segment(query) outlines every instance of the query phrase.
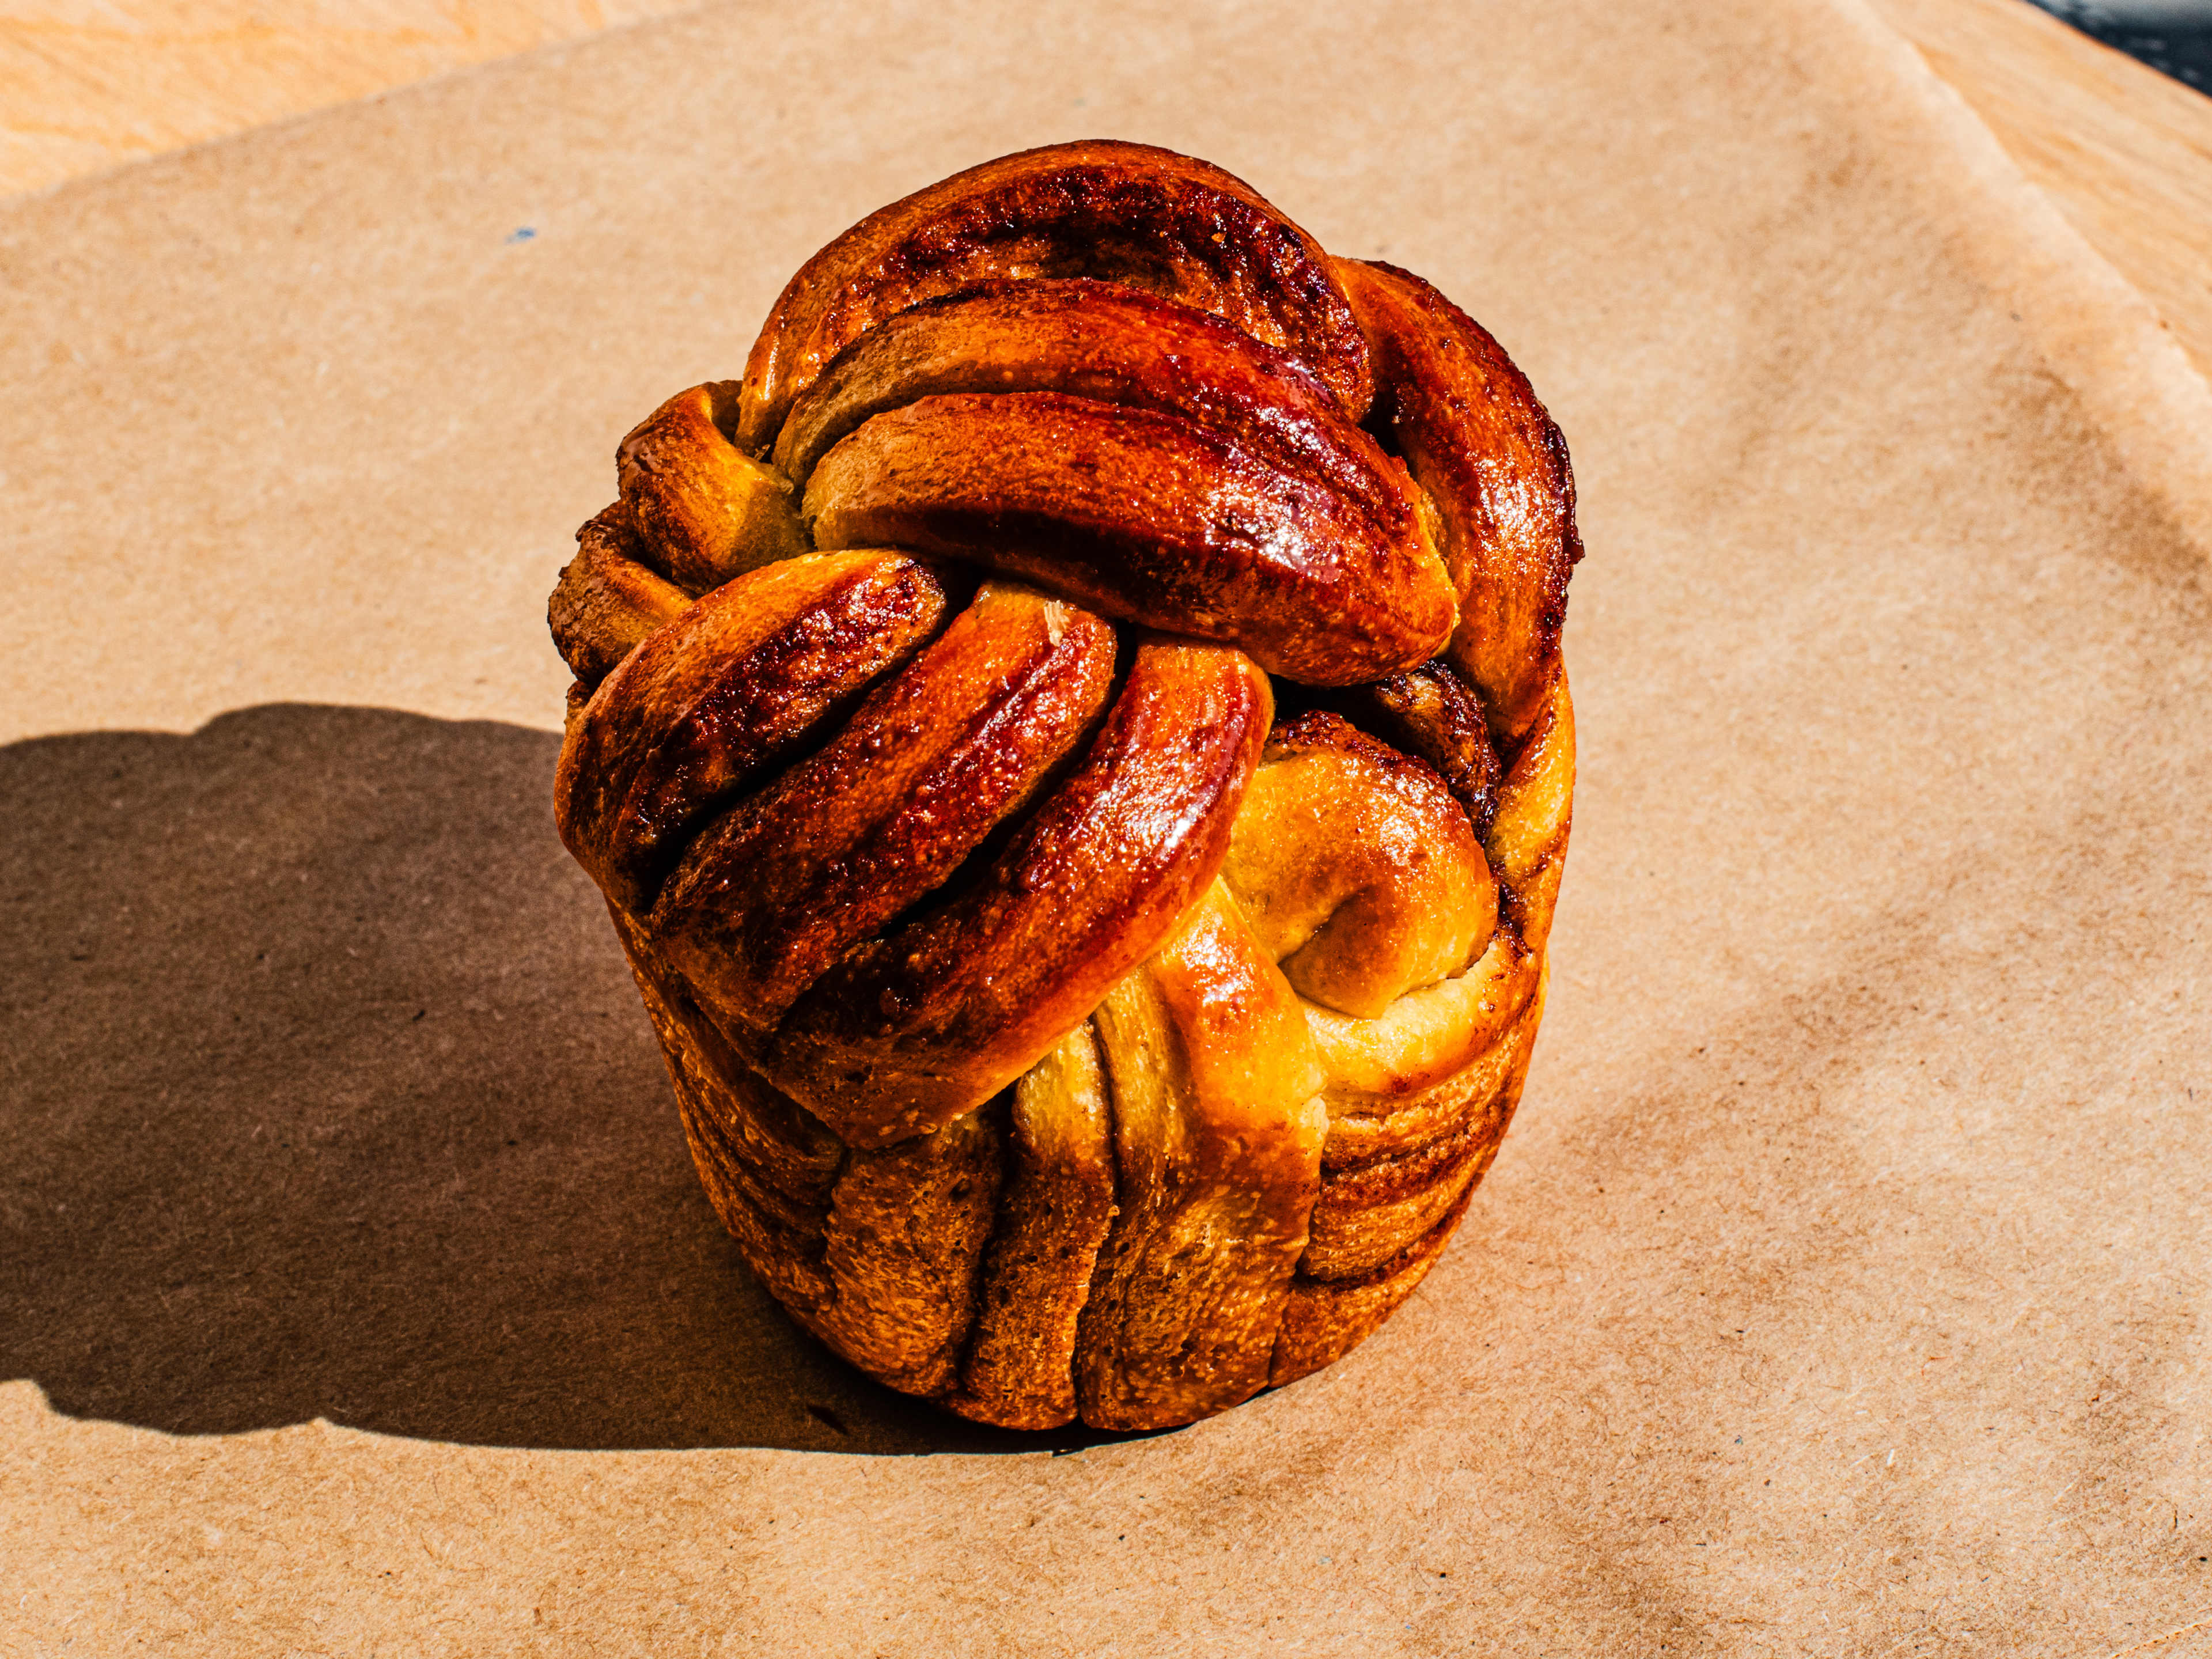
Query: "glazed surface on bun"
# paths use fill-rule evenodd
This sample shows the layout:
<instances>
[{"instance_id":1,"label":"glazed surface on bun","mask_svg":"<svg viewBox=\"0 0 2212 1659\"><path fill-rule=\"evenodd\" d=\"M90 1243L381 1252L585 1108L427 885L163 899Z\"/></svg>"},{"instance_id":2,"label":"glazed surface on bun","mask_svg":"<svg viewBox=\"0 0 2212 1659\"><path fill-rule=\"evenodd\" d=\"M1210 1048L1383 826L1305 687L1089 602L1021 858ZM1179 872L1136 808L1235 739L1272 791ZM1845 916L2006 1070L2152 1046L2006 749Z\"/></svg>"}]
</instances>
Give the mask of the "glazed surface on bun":
<instances>
[{"instance_id":1,"label":"glazed surface on bun","mask_svg":"<svg viewBox=\"0 0 2212 1659\"><path fill-rule=\"evenodd\" d=\"M1425 281L1392 266L1335 258L1237 178L1170 151L1098 141L1023 152L964 172L868 216L805 263L777 300L740 379L678 392L622 441L616 502L586 526L550 605L555 641L576 676L555 796L562 840L601 888L660 1039L702 1182L751 1267L796 1320L882 1382L1006 1427L1157 1428L1197 1419L1329 1364L1380 1326L1437 1260L1513 1115L1542 1012L1547 941L1569 832L1575 743L1559 636L1577 542L1565 444L1497 342Z\"/></svg>"}]
</instances>

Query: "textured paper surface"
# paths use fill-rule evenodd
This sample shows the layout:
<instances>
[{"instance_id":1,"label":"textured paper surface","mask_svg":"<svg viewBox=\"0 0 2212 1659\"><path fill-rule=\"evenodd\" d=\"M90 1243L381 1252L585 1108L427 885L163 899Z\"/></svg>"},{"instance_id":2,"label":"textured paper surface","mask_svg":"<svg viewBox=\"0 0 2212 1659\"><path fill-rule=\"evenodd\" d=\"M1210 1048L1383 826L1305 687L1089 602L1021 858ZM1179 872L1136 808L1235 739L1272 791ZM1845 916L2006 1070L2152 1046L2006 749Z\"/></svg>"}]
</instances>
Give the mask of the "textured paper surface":
<instances>
[{"instance_id":1,"label":"textured paper surface","mask_svg":"<svg viewBox=\"0 0 2212 1659\"><path fill-rule=\"evenodd\" d=\"M1791 0L1629 14L1595 1L1548 8L1091 6L1042 22L1007 6L730 8L537 57L137 169L0 212L7 556L0 1374L0 1643L8 1652L325 1653L2179 1655L2212 1647L2210 1284L2212 655L2205 386L1911 56L1863 10ZM1548 1018L1521 1118L1449 1256L1389 1328L1333 1370L1186 1431L1127 1442L992 1435L875 1389L797 1335L740 1270L693 1182L652 1040L593 896L553 839L547 801L563 681L541 618L573 526L611 496L614 441L668 391L732 372L777 284L828 235L902 191L1010 148L1090 134L1166 143L1238 171L1336 250L1417 268L1490 325L1531 374L1574 447L1587 543L1568 629L1583 763Z\"/></svg>"}]
</instances>

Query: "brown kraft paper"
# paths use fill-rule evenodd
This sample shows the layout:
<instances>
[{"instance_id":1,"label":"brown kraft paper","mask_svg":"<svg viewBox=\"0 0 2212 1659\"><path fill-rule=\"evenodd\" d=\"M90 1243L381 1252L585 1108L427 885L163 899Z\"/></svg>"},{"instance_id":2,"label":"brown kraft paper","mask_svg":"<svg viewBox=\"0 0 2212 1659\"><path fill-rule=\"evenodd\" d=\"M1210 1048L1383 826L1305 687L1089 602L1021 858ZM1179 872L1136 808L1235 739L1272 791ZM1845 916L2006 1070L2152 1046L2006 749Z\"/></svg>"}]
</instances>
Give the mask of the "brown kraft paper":
<instances>
[{"instance_id":1,"label":"brown kraft paper","mask_svg":"<svg viewBox=\"0 0 2212 1659\"><path fill-rule=\"evenodd\" d=\"M0 1649L11 1653L1075 1654L2182 1655L2212 1637L2210 1024L2212 397L2138 300L2076 240L1918 59L1855 0L1554 6L724 6L487 68L0 207L0 451L7 473L3 1176L0 1176ZM746 1277L691 1168L676 1099L599 899L553 837L549 799L565 675L544 637L544 598L630 424L678 388L733 374L783 275L861 213L963 166L1023 146L1097 134L1170 145L1237 172L1334 250L1418 269L1492 330L1531 376L1573 447L1587 547L1569 611L1581 779L1543 1025L1512 1130L1443 1257L1390 1323L1342 1363L1182 1431L1143 1438L995 1433L876 1387L830 1357Z\"/></svg>"}]
</instances>

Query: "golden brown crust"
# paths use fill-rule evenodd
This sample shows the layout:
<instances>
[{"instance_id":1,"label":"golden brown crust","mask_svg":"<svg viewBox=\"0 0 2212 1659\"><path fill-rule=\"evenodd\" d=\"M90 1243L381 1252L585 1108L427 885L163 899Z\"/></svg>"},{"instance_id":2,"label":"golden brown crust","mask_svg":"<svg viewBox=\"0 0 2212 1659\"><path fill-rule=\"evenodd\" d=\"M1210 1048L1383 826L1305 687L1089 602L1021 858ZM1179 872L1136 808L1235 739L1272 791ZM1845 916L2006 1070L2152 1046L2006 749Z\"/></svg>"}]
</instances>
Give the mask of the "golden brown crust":
<instances>
[{"instance_id":1,"label":"golden brown crust","mask_svg":"<svg viewBox=\"0 0 2212 1659\"><path fill-rule=\"evenodd\" d=\"M689 1144L711 1202L753 1271L784 1304L795 1310L823 1306L836 1293L821 1260L831 1190L846 1158L846 1146L829 1130L750 1073L654 955L635 925L611 902L609 910L661 1043Z\"/></svg>"},{"instance_id":2,"label":"golden brown crust","mask_svg":"<svg viewBox=\"0 0 2212 1659\"><path fill-rule=\"evenodd\" d=\"M1497 918L1497 890L1468 816L1433 771L1326 712L1313 711L1275 729L1237 819L1225 873L1255 932L1302 995L1335 1011L1371 1019L1384 1013L1402 996L1463 972L1487 944Z\"/></svg>"},{"instance_id":3,"label":"golden brown crust","mask_svg":"<svg viewBox=\"0 0 2212 1659\"><path fill-rule=\"evenodd\" d=\"M1332 392L1303 362L1200 310L1116 283L1078 278L988 282L887 318L840 352L792 410L774 446L775 466L803 487L830 449L868 419L932 396L1050 392L1097 402L1180 416L1215 431L1270 466L1321 477L1337 489L1377 499L1391 511L1412 496L1371 436L1351 422Z\"/></svg>"},{"instance_id":4,"label":"golden brown crust","mask_svg":"<svg viewBox=\"0 0 2212 1659\"><path fill-rule=\"evenodd\" d=\"M1454 1134L1492 1109L1510 1079L1527 1064L1541 1018L1545 969L1531 957L1522 957L1522 963L1536 967L1533 978L1524 969L1510 984L1520 997L1504 1005L1509 1012L1492 1024L1470 1060L1437 1082L1401 1096L1352 1091L1334 1079L1325 1093L1331 1127L1324 1154L1324 1170L1333 1172L1356 1169L1383 1158L1409 1152ZM1505 1124L1496 1123L1496 1134L1502 1138Z\"/></svg>"},{"instance_id":5,"label":"golden brown crust","mask_svg":"<svg viewBox=\"0 0 2212 1659\"><path fill-rule=\"evenodd\" d=\"M870 420L828 453L805 489L805 516L821 548L895 544L1009 572L1048 586L1115 618L1239 646L1269 672L1320 684L1370 679L1425 661L1449 635L1455 611L1449 581L1406 495L1376 456L1370 488L1351 493L1317 474L1276 467L1215 429L1182 416L1046 392L932 396Z\"/></svg>"},{"instance_id":6,"label":"golden brown crust","mask_svg":"<svg viewBox=\"0 0 2212 1659\"><path fill-rule=\"evenodd\" d=\"M983 1277L975 1335L963 1370L963 1385L945 1402L962 1414L1009 1427L1040 1429L1074 1421L1079 1411L1072 1374L1079 1316L1089 1297L1093 1268L1115 1209L1111 1106L1092 1024L1085 1020L1023 1077L1012 1094L1006 1188Z\"/></svg>"},{"instance_id":7,"label":"golden brown crust","mask_svg":"<svg viewBox=\"0 0 2212 1659\"><path fill-rule=\"evenodd\" d=\"M1271 1368L1271 1384L1279 1387L1331 1364L1374 1332L1418 1286L1463 1218L1476 1188L1489 1168L1523 1093L1545 991L1540 980L1527 1016L1517 1024L1503 1077L1485 1095L1481 1115L1467 1133L1474 1152L1447 1207L1430 1229L1363 1273L1344 1277L1322 1277L1303 1263L1289 1290ZM1407 1224L1419 1218L1419 1207L1413 1205L1403 1215ZM1317 1239L1331 1223L1323 1213L1316 1228ZM1324 1173L1324 1193L1332 1178ZM1377 1236L1376 1247L1388 1241Z\"/></svg>"},{"instance_id":8,"label":"golden brown crust","mask_svg":"<svg viewBox=\"0 0 2212 1659\"><path fill-rule=\"evenodd\" d=\"M1489 736L1481 702L1456 671L1440 659L1370 684L1344 689L1328 696L1328 705L1397 749L1420 759L1435 770L1464 809L1479 837L1487 837L1495 813L1502 768Z\"/></svg>"},{"instance_id":9,"label":"golden brown crust","mask_svg":"<svg viewBox=\"0 0 2212 1659\"><path fill-rule=\"evenodd\" d=\"M1499 788L1498 805L1486 842L1490 860L1504 887L1505 913L1533 951L1541 952L1547 940L1571 830L1576 766L1574 715L1567 680L1562 671L1550 688L1518 755Z\"/></svg>"},{"instance_id":10,"label":"golden brown crust","mask_svg":"<svg viewBox=\"0 0 2212 1659\"><path fill-rule=\"evenodd\" d=\"M1314 1279L1339 1279L1358 1277L1382 1265L1430 1231L1453 1206L1497 1145L1490 1126L1479 1117L1440 1140L1353 1169L1325 1174L1311 1214L1310 1243L1299 1266L1304 1273Z\"/></svg>"},{"instance_id":11,"label":"golden brown crust","mask_svg":"<svg viewBox=\"0 0 2212 1659\"><path fill-rule=\"evenodd\" d=\"M1126 685L1083 763L1035 814L967 893L851 953L792 1008L763 1065L768 1074L856 1146L882 1145L951 1121L1014 1081L1170 932L1219 869L1238 803L1261 752L1272 708L1266 679L1242 654L1223 647L1152 642L1139 647Z\"/></svg>"},{"instance_id":12,"label":"golden brown crust","mask_svg":"<svg viewBox=\"0 0 2212 1659\"><path fill-rule=\"evenodd\" d=\"M1000 823L1028 805L1103 713L1114 674L1116 641L1109 625L1078 608L1017 586L988 583L964 611L909 665L872 694L833 740L729 810L694 839L668 877L647 923L657 946L744 1051L757 1053L787 1008L848 950L939 886Z\"/></svg>"},{"instance_id":13,"label":"golden brown crust","mask_svg":"<svg viewBox=\"0 0 2212 1659\"><path fill-rule=\"evenodd\" d=\"M1239 179L1200 161L1146 146L1096 140L1021 152L965 171L872 214L807 261L779 298L748 361L737 441L755 454L769 447L792 403L837 352L877 322L919 303L994 277L1100 277L1182 301L1309 363L1354 420L1365 415L1374 387L1364 342L1323 251Z\"/></svg>"},{"instance_id":14,"label":"golden brown crust","mask_svg":"<svg viewBox=\"0 0 2212 1659\"><path fill-rule=\"evenodd\" d=\"M1491 1162L1523 1087L1543 1006L1546 946L1571 823L1575 731L1557 637L1573 541L1571 480L1556 430L1494 341L1423 283L1388 267L1340 264L1218 168L1139 145L1077 144L1005 157L872 215L811 260L779 300L740 386L714 381L670 398L622 443L617 504L586 527L548 615L576 678L556 790L562 838L602 887L662 1047L701 1182L748 1263L798 1322L876 1377L990 1424L1146 1429L1189 1421L1324 1364L1375 1329L1427 1272ZM1271 671L1297 688L1276 725Z\"/></svg>"},{"instance_id":15,"label":"golden brown crust","mask_svg":"<svg viewBox=\"0 0 2212 1659\"><path fill-rule=\"evenodd\" d=\"M578 530L578 556L564 568L547 607L549 625L558 649L581 684L593 688L650 635L689 608L692 596L640 562L626 505L617 501Z\"/></svg>"},{"instance_id":16,"label":"golden brown crust","mask_svg":"<svg viewBox=\"0 0 2212 1659\"><path fill-rule=\"evenodd\" d=\"M1481 957L1466 973L1402 996L1381 1018L1365 1020L1308 1002L1308 1020L1330 1078L1327 1089L1333 1113L1339 1115L1407 1101L1478 1062L1502 1042L1534 990L1543 962L1510 925L1498 927Z\"/></svg>"},{"instance_id":17,"label":"golden brown crust","mask_svg":"<svg viewBox=\"0 0 2212 1659\"><path fill-rule=\"evenodd\" d=\"M567 847L611 897L634 912L649 905L668 869L705 817L802 744L834 714L922 646L946 609L943 587L927 568L895 554L858 552L782 562L732 582L690 607L629 655L596 691L566 738L556 781L556 820Z\"/></svg>"},{"instance_id":18,"label":"golden brown crust","mask_svg":"<svg viewBox=\"0 0 2212 1659\"><path fill-rule=\"evenodd\" d=\"M1449 654L1483 694L1494 733L1510 744L1528 731L1557 673L1569 574L1582 550L1575 526L1573 480L1565 441L1527 380L1488 333L1422 278L1388 264L1339 259L1334 265L1371 343L1384 396L1375 413L1437 505L1444 529L1443 552L1461 605Z\"/></svg>"},{"instance_id":19,"label":"golden brown crust","mask_svg":"<svg viewBox=\"0 0 2212 1659\"><path fill-rule=\"evenodd\" d=\"M825 1307L799 1312L800 1321L842 1355L894 1388L924 1395L941 1395L951 1387L975 1314L977 1277L999 1191L1001 1133L995 1114L976 1111L897 1146L852 1151L833 1191L824 1235L824 1260L836 1294Z\"/></svg>"},{"instance_id":20,"label":"golden brown crust","mask_svg":"<svg viewBox=\"0 0 2212 1659\"><path fill-rule=\"evenodd\" d=\"M1096 1016L1113 1092L1119 1208L1083 1313L1075 1360L1075 1384L1085 1421L1109 1429L1148 1429L1188 1421L1237 1403L1266 1385L1285 1294L1305 1243L1327 1121L1314 1091L1321 1078L1293 993L1248 930L1225 887L1217 884L1166 946L1111 990Z\"/></svg>"},{"instance_id":21,"label":"golden brown crust","mask_svg":"<svg viewBox=\"0 0 2212 1659\"><path fill-rule=\"evenodd\" d=\"M1331 1280L1297 1275L1288 1287L1270 1367L1269 1385L1279 1388L1330 1365L1374 1333L1418 1286L1439 1256L1465 1212L1474 1189L1471 1182L1434 1228L1396 1256L1358 1279Z\"/></svg>"},{"instance_id":22,"label":"golden brown crust","mask_svg":"<svg viewBox=\"0 0 2212 1659\"><path fill-rule=\"evenodd\" d=\"M790 480L736 448L724 429L735 416L736 387L727 382L693 387L670 399L623 439L617 451L617 471L623 501L638 533L635 553L678 587L698 595L744 572L808 551Z\"/></svg>"}]
</instances>

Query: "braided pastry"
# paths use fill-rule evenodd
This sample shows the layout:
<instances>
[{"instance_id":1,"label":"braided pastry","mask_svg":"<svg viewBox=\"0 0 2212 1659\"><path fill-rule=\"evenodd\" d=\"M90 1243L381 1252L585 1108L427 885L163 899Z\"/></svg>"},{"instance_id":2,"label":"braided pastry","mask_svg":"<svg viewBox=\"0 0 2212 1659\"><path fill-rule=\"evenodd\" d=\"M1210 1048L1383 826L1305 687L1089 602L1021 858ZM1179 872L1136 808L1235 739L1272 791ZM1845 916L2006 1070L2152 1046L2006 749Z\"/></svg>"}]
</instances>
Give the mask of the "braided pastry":
<instances>
[{"instance_id":1,"label":"braided pastry","mask_svg":"<svg viewBox=\"0 0 2212 1659\"><path fill-rule=\"evenodd\" d=\"M739 381L696 386L656 410L619 447L620 500L586 526L550 605L554 637L577 678L556 791L562 839L602 889L664 1048L702 1182L754 1270L799 1322L881 1381L992 1424L1141 1429L1193 1421L1327 1364L1373 1331L1428 1271L1493 1156L1519 1097L1544 1001L1544 948L1568 836L1575 748L1559 637L1577 541L1566 449L1528 384L1486 332L1417 276L1330 256L1236 178L1169 151L1091 142L1024 153L968 171L871 216L809 260L779 298Z\"/></svg>"}]
</instances>

